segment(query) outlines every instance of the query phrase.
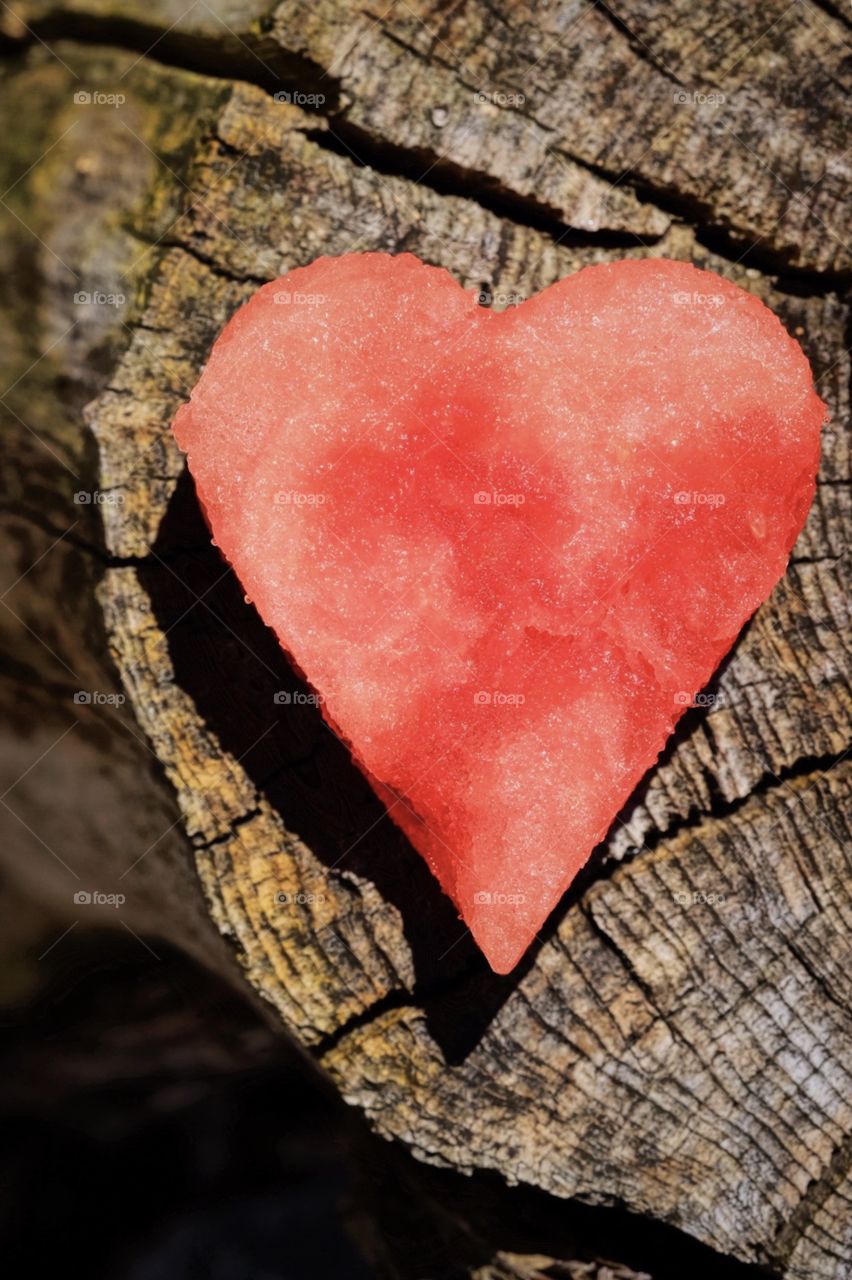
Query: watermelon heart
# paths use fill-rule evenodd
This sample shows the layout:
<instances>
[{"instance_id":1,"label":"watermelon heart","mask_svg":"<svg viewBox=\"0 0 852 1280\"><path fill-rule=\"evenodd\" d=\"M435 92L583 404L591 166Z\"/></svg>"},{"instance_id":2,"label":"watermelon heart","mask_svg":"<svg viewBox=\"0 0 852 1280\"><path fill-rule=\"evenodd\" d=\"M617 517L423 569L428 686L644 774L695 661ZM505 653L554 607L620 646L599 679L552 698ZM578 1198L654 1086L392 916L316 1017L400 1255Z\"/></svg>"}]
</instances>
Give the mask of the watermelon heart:
<instances>
[{"instance_id":1,"label":"watermelon heart","mask_svg":"<svg viewBox=\"0 0 852 1280\"><path fill-rule=\"evenodd\" d=\"M511 970L756 607L779 579L813 498L824 410L799 347L763 303L716 275L671 260L625 261L588 268L497 315L445 273L414 258L370 253L319 260L260 289L227 325L175 427L215 539L261 614L314 687L325 715L456 905L495 971Z\"/></svg>"}]
</instances>

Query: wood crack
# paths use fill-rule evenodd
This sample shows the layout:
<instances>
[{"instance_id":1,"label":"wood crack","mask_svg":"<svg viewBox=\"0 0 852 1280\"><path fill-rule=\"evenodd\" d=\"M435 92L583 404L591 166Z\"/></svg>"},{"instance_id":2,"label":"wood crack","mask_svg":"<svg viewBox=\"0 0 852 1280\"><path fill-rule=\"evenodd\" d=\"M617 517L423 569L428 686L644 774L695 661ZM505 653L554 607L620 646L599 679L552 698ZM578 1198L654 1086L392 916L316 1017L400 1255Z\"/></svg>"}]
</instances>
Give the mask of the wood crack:
<instances>
[{"instance_id":1,"label":"wood crack","mask_svg":"<svg viewBox=\"0 0 852 1280\"><path fill-rule=\"evenodd\" d=\"M306 130L306 135L319 146L353 162L387 176L403 178L443 196L450 195L469 200L506 221L533 229L551 237L565 247L596 246L615 249L659 242L663 235L640 237L628 231L606 230L590 231L574 226L563 217L555 207L516 192L485 172L462 167L427 149L404 148L373 135L340 115L330 117L327 129Z\"/></svg>"},{"instance_id":2,"label":"wood crack","mask_svg":"<svg viewBox=\"0 0 852 1280\"><path fill-rule=\"evenodd\" d=\"M364 1010L348 1019L333 1031L324 1036L311 1047L311 1053L320 1062L337 1047L344 1039L375 1022L389 1012L409 1007L415 1009L420 1008L416 993L400 988L391 991L368 1006Z\"/></svg>"},{"instance_id":3,"label":"wood crack","mask_svg":"<svg viewBox=\"0 0 852 1280\"><path fill-rule=\"evenodd\" d=\"M590 231L573 227L556 208L510 188L488 173L458 165L429 149L403 146L349 121L341 104L342 84L322 66L266 37L260 42L251 32L233 42L242 52L236 56L230 41L174 31L132 21L112 22L93 16L61 13L32 23L26 40L3 44L7 51L40 40L56 39L126 48L163 64L222 80L230 84L247 83L271 93L291 88L310 93L321 84L325 101L306 110L329 120L330 130L308 134L313 141L352 160L352 150L362 149L361 163L383 174L408 178L441 195L457 195L470 200L507 221L536 229L565 245L619 248L659 242L660 237L615 230ZM626 175L579 155L560 142L551 149L593 176L632 192L639 200L691 227L699 244L731 263L752 265L766 275L776 276L778 289L813 298L844 291L852 281L852 270L816 269L795 264L787 253L760 247L762 238L748 237L735 224L721 222L710 203L634 174ZM551 134L554 130L517 106L499 108L517 113ZM604 3L594 6L614 24L625 25ZM446 65L463 87L469 87L453 67ZM228 275L219 265L207 261L212 270ZM410 52L409 45L391 37ZM663 70L668 79L681 83Z\"/></svg>"},{"instance_id":4,"label":"wood crack","mask_svg":"<svg viewBox=\"0 0 852 1280\"><path fill-rule=\"evenodd\" d=\"M593 0L593 6L628 43L634 55L671 83L680 88L684 87L683 82L642 42L622 19L602 0Z\"/></svg>"},{"instance_id":5,"label":"wood crack","mask_svg":"<svg viewBox=\"0 0 852 1280\"><path fill-rule=\"evenodd\" d=\"M810 1182L797 1205L774 1239L763 1251L766 1261L781 1274L786 1274L793 1255L802 1238L818 1212L834 1193L852 1169L852 1132L837 1145L823 1172ZM849 1260L838 1255L838 1260L844 1264Z\"/></svg>"},{"instance_id":6,"label":"wood crack","mask_svg":"<svg viewBox=\"0 0 852 1280\"><path fill-rule=\"evenodd\" d=\"M844 750L822 756L803 756L777 772L766 771L748 792L741 796L725 799L720 792L715 780L710 788L711 804L704 807L694 806L687 815L665 828L657 828L646 836L641 843L620 858L611 858L601 863L597 873L589 881L588 885L609 879L618 868L652 852L664 842L672 841L699 829L709 822L726 820L734 816L751 800L763 797L794 781L827 773L847 756L852 748L852 742ZM704 772L709 783L711 777Z\"/></svg>"},{"instance_id":7,"label":"wood crack","mask_svg":"<svg viewBox=\"0 0 852 1280\"><path fill-rule=\"evenodd\" d=\"M239 829L259 816L261 812L261 808L257 806L229 820L228 829L216 836L200 841L192 840L192 849L197 853L206 851L216 846L232 840L235 834Z\"/></svg>"},{"instance_id":8,"label":"wood crack","mask_svg":"<svg viewBox=\"0 0 852 1280\"><path fill-rule=\"evenodd\" d=\"M272 277L259 276L249 272L238 272L230 270L206 254L190 241L175 237L161 238L155 242L150 242L138 234L134 237L142 243L151 243L165 250L173 250L185 253L209 270L216 278L235 284L253 284L260 287L268 283ZM163 330L151 329L137 321L131 328L156 333L163 333Z\"/></svg>"}]
</instances>

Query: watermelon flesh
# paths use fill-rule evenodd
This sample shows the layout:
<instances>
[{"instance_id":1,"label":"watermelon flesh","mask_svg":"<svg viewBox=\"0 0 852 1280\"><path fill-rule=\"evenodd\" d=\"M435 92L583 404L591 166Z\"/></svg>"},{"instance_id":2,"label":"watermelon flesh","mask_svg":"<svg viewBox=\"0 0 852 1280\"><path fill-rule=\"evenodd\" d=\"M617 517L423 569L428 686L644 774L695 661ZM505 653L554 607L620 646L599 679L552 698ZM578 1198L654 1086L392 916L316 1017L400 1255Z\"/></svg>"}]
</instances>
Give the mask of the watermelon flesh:
<instances>
[{"instance_id":1,"label":"watermelon flesh","mask_svg":"<svg viewBox=\"0 0 852 1280\"><path fill-rule=\"evenodd\" d=\"M799 345L760 301L714 274L668 260L623 261L584 269L502 314L486 310L447 273L410 256L367 253L320 259L260 289L227 324L174 427L215 539L261 615L318 693L324 714L456 905L495 972L511 971L747 620L780 578L813 498L824 409Z\"/></svg>"}]
</instances>

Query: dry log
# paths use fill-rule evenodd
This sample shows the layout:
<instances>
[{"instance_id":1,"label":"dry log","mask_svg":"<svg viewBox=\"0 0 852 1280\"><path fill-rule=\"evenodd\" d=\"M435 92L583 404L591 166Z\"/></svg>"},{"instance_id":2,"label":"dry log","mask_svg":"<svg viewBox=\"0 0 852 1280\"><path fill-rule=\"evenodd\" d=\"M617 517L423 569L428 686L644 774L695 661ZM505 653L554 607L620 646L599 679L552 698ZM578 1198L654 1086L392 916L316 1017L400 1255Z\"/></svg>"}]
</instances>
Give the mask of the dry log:
<instances>
[{"instance_id":1,"label":"dry log","mask_svg":"<svg viewBox=\"0 0 852 1280\"><path fill-rule=\"evenodd\" d=\"M852 35L839 4L669 6L651 0L379 5L285 0L270 17L239 3L215 20L190 10L168 34L169 5L122 6L122 26L108 2L21 3L4 28L14 54L0 110L9 121L34 94L50 108L21 132L9 164L7 278L13 282L7 429L28 487L11 488L4 521L16 552L8 645L17 667L4 699L31 736L22 759L3 735L17 862L41 887L58 854L89 887L127 890L121 920L140 935L168 937L226 973L235 955L250 987L379 1132L427 1161L465 1172L489 1171L558 1196L623 1206L791 1280L852 1276L852 1036L848 796L849 653L843 570L849 516L849 252L843 85ZM488 973L450 907L312 706L274 701L301 684L211 545L168 427L224 321L258 284L316 256L366 248L410 250L495 294L527 295L585 264L626 254L673 256L713 268L764 298L804 344L831 412L816 501L786 577L749 625L713 685L713 706L692 711L523 966L505 980ZM77 690L126 693L127 705L73 703ZM72 881L57 863L49 891L70 909ZM119 306L75 304L78 291L127 296ZM82 47L95 37L138 51ZM80 424L83 403L98 451ZM77 488L100 497L75 506Z\"/></svg>"}]
</instances>

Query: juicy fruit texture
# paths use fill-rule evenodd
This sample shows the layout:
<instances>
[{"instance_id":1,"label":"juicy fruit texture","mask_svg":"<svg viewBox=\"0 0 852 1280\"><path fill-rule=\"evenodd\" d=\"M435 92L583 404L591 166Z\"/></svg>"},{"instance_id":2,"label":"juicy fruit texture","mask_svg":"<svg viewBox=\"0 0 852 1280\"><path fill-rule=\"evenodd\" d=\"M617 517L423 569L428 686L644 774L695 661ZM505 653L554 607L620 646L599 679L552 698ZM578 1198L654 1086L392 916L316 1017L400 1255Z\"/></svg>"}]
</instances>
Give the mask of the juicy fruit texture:
<instances>
[{"instance_id":1,"label":"juicy fruit texture","mask_svg":"<svg viewBox=\"0 0 852 1280\"><path fill-rule=\"evenodd\" d=\"M800 348L764 304L720 277L671 260L626 261L587 268L500 315L484 309L446 273L409 256L369 253L320 260L260 289L227 325L175 427L216 540L263 617L321 696L323 712L455 903L495 971L511 970L749 617L779 579L813 497L824 411Z\"/></svg>"}]
</instances>

